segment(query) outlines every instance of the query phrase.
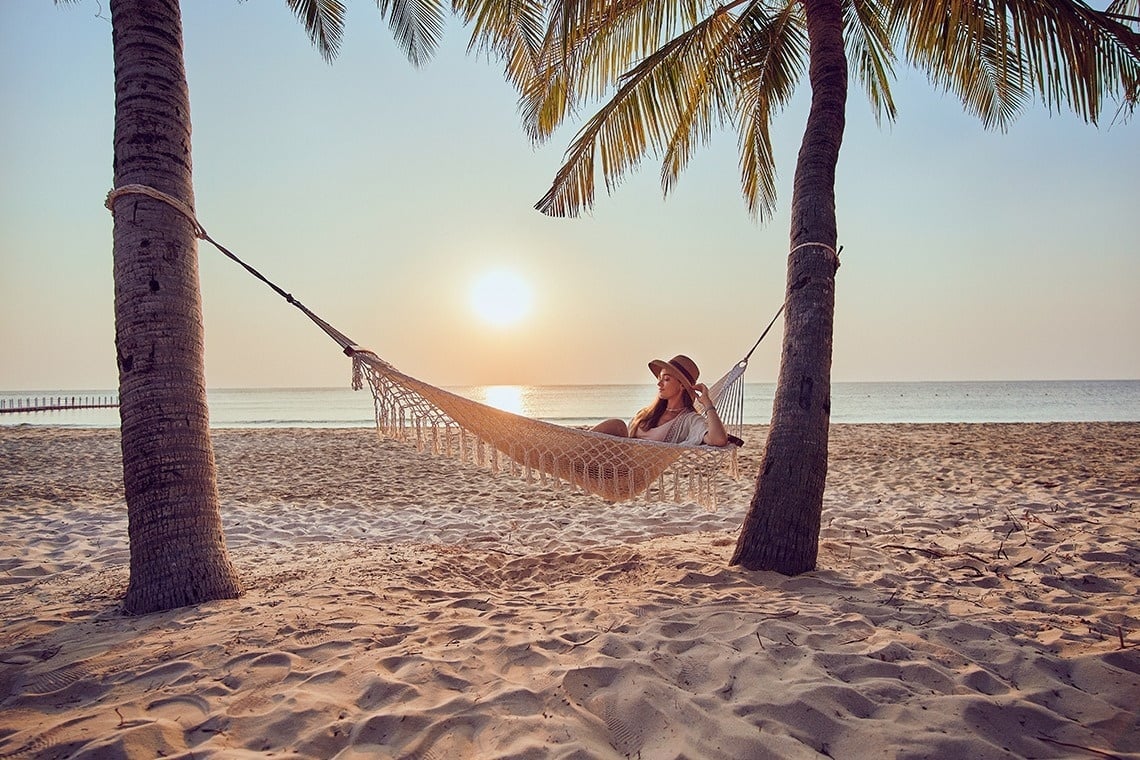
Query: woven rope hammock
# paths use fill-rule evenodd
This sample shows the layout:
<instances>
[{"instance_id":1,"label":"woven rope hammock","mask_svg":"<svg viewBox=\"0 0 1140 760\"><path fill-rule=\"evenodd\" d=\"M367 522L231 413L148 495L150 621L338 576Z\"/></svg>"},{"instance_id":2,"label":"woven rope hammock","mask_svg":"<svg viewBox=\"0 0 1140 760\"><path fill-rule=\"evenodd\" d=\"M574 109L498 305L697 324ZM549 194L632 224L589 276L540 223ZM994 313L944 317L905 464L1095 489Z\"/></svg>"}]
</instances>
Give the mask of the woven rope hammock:
<instances>
[{"instance_id":1,"label":"woven rope hammock","mask_svg":"<svg viewBox=\"0 0 1140 760\"><path fill-rule=\"evenodd\" d=\"M390 438L413 442L421 450L549 486L572 486L614 502L632 499L694 501L705 506L716 506L720 476L738 477L737 444L722 447L669 444L633 438L622 438L524 417L477 402L406 375L369 350L363 349L208 235L189 206L167 194L145 185L126 185L109 192L105 205L114 213L115 200L126 194L144 195L169 204L190 220L198 237L210 243L303 312L353 359L353 389L361 389L366 380L373 394L377 431ZM738 439L743 425L744 389L743 377L749 359L783 311L782 305L749 352L708 390L726 429L734 429Z\"/></svg>"},{"instance_id":2,"label":"woven rope hammock","mask_svg":"<svg viewBox=\"0 0 1140 760\"><path fill-rule=\"evenodd\" d=\"M377 429L387 437L413 442L420 449L552 487L572 486L615 502L641 497L647 500L693 501L711 507L717 503L719 476L737 477L737 446L688 446L612 436L586 429L562 426L508 412L475 401L408 376L371 352L355 346L345 346L354 363L354 388L360 388L366 379L374 397ZM740 401L717 404L726 416L730 407L740 407L733 420L738 430L743 416L743 361L718 384L731 390L722 397ZM718 399L715 385L709 392Z\"/></svg>"}]
</instances>

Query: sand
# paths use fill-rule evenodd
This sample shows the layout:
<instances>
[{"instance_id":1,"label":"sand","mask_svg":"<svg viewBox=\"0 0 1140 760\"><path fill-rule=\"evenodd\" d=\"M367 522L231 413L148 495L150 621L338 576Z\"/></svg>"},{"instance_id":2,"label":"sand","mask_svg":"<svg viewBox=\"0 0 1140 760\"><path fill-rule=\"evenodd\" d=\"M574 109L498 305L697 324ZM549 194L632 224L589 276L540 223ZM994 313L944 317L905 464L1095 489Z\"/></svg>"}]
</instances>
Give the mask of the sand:
<instances>
[{"instance_id":1,"label":"sand","mask_svg":"<svg viewBox=\"0 0 1140 760\"><path fill-rule=\"evenodd\" d=\"M133 618L118 612L129 568L116 431L5 427L0 433L0 757L41 758L682 758L1140 758L1140 423L1012 425L835 425L818 570L798 577L727 567L752 488L750 476L731 486L716 512L690 504L610 504L571 491L554 492L426 456L364 430L222 430L215 436L222 510L229 547L248 591L240 598ZM744 471L754 472L762 428L748 430Z\"/></svg>"}]
</instances>

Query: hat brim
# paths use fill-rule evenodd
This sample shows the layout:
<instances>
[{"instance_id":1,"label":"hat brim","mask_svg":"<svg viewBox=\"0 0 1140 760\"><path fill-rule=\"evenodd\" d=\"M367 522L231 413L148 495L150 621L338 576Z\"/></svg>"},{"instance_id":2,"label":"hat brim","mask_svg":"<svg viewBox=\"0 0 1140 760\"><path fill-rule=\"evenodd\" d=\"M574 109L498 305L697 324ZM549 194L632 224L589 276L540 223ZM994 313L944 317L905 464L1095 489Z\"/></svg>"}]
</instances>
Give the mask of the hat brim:
<instances>
[{"instance_id":1,"label":"hat brim","mask_svg":"<svg viewBox=\"0 0 1140 760\"><path fill-rule=\"evenodd\" d=\"M648 366L655 378L658 378L663 370L670 370L671 375L675 377L690 393L694 393L694 387L687 375L682 369L670 362L658 359L656 359L648 363Z\"/></svg>"}]
</instances>

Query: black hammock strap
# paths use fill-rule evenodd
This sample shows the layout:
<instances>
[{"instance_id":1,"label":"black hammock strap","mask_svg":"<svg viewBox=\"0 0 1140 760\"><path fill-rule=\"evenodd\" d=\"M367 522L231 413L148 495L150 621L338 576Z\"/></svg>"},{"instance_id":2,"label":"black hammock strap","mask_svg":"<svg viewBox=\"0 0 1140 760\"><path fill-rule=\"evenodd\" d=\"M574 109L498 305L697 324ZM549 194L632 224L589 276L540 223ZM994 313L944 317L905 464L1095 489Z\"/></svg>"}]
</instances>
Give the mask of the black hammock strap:
<instances>
[{"instance_id":1,"label":"black hammock strap","mask_svg":"<svg viewBox=\"0 0 1140 760\"><path fill-rule=\"evenodd\" d=\"M105 206L114 214L114 204L119 197L130 194L146 196L165 203L181 213L193 225L197 237L208 242L226 256L241 266L250 274L268 286L290 304L297 308L311 320L341 347L345 354L350 356L360 350L360 346L307 307L290 293L281 288L252 266L244 261L225 246L213 239L198 220L192 208L179 199L147 185L137 184L127 184L111 190L106 197ZM781 305L755 343L736 367L739 371L736 380L740 377L750 358L785 310L786 302ZM809 242L798 245L792 249L790 253L804 247L815 246L821 247L831 252L835 258L837 267L842 246L837 250L824 243Z\"/></svg>"}]
</instances>

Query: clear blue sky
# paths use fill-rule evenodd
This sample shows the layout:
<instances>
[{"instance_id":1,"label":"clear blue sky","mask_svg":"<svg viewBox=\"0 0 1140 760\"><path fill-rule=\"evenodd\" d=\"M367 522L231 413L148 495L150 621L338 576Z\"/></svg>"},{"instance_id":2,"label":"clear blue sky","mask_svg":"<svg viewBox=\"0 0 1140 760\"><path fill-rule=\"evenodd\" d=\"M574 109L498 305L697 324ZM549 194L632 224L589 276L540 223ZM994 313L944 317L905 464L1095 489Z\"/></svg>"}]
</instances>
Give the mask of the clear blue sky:
<instances>
[{"instance_id":1,"label":"clear blue sky","mask_svg":"<svg viewBox=\"0 0 1140 760\"><path fill-rule=\"evenodd\" d=\"M804 121L805 92L775 123L781 212L765 226L752 222L738 191L735 136L724 132L698 154L674 193L662 200L657 165L648 162L585 218L548 219L531 208L549 185L574 128L535 149L521 133L514 94L494 64L465 55L467 33L453 25L437 58L419 70L407 63L369 0L351 2L342 54L331 66L322 61L283 0L184 2L186 56L191 95L197 212L208 231L356 340L404 369L436 384L646 382L646 360L689 352L711 377L745 352L783 299L791 177ZM899 120L879 128L858 86L852 86L839 172L837 209L844 262L838 277L834 380L1073 379L1140 378L1140 265L1135 219L1140 193L1140 123L1093 126L1035 105L1006 133L990 132L905 68L895 88ZM0 390L114 388L111 217L102 204L112 181L113 73L106 3L57 7L49 0L5 0L0 5L0 256ZM204 243L200 251L206 325L208 383L213 387L345 385L350 367L333 343L284 302ZM494 327L473 313L467 293L482 272L511 268L532 287L531 312L513 327ZM750 364L749 380L770 381L777 375L780 335L776 329Z\"/></svg>"}]
</instances>

